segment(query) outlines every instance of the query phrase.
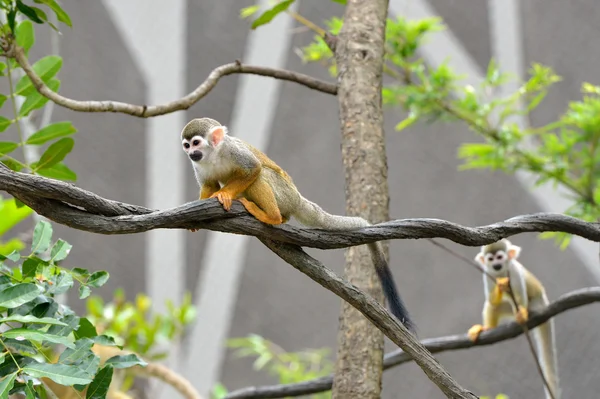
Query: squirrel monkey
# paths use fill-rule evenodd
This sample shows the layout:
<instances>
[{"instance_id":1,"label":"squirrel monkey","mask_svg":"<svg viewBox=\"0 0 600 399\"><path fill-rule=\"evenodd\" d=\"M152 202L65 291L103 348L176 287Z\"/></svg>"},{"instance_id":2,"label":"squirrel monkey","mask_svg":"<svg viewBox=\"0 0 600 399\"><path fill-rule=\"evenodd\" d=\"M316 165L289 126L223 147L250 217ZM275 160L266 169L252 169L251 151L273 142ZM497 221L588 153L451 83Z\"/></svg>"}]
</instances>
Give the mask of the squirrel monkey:
<instances>
[{"instance_id":1,"label":"squirrel monkey","mask_svg":"<svg viewBox=\"0 0 600 399\"><path fill-rule=\"evenodd\" d=\"M191 161L197 181L201 187L199 199L217 198L225 210L229 210L233 200L239 200L248 212L261 222L272 225L286 223L293 216L304 225L334 231L353 230L371 225L362 217L353 217L333 215L326 212L318 205L306 199L301 195L288 174L262 152L251 145L235 137L229 136L227 127L210 118L192 119L182 130L181 135L183 149ZM414 325L398 293L380 243L368 244L374 264L392 313L409 329L414 331Z\"/></svg>"},{"instance_id":2,"label":"squirrel monkey","mask_svg":"<svg viewBox=\"0 0 600 399\"><path fill-rule=\"evenodd\" d=\"M501 318L512 318L514 314L518 323L523 324L527 322L529 311L539 310L550 304L544 288L540 281L517 260L521 249L505 238L495 243L483 247L474 259L491 275L497 279L492 283L487 275L483 274L485 301L483 309L483 325L475 325L469 329L468 334L471 340L476 341L481 332L496 327ZM550 320L531 330L536 346L536 353L546 379L552 391L554 399L560 399L555 337L553 319ZM512 291L518 305L516 310L508 289ZM544 385L546 399L552 398Z\"/></svg>"}]
</instances>

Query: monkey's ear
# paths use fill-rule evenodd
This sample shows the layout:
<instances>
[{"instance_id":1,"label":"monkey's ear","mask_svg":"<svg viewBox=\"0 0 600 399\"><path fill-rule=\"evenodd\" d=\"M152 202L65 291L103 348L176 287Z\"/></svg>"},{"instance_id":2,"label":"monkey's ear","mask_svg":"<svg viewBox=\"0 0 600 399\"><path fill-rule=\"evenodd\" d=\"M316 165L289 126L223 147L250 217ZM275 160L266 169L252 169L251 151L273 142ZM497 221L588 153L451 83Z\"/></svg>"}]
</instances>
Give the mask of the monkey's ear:
<instances>
[{"instance_id":1,"label":"monkey's ear","mask_svg":"<svg viewBox=\"0 0 600 399\"><path fill-rule=\"evenodd\" d=\"M224 137L227 133L227 128L224 126L216 126L210 129L208 136L209 136L209 140L213 146L214 147L215 147L222 141Z\"/></svg>"},{"instance_id":2,"label":"monkey's ear","mask_svg":"<svg viewBox=\"0 0 600 399\"><path fill-rule=\"evenodd\" d=\"M521 248L521 247L511 244L508 249L508 257L511 259L517 259L520 254Z\"/></svg>"},{"instance_id":3,"label":"monkey's ear","mask_svg":"<svg viewBox=\"0 0 600 399\"><path fill-rule=\"evenodd\" d=\"M474 260L478 263L485 266L485 254L481 251L475 256Z\"/></svg>"}]
</instances>

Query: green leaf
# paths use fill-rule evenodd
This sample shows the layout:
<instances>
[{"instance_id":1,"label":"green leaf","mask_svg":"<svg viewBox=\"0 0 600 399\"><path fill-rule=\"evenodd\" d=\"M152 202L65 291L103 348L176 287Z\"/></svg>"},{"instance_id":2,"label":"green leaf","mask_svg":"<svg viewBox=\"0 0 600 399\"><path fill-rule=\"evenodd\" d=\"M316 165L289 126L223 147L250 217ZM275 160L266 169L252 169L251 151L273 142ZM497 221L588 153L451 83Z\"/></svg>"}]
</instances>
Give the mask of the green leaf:
<instances>
[{"instance_id":1,"label":"green leaf","mask_svg":"<svg viewBox=\"0 0 600 399\"><path fill-rule=\"evenodd\" d=\"M17 45L23 48L26 52L32 47L35 42L35 37L33 25L29 20L23 20L16 28L16 33L15 31Z\"/></svg>"},{"instance_id":2,"label":"green leaf","mask_svg":"<svg viewBox=\"0 0 600 399\"><path fill-rule=\"evenodd\" d=\"M217 383L213 388L211 398L214 399L224 399L227 395L228 391L224 385L220 383Z\"/></svg>"},{"instance_id":3,"label":"green leaf","mask_svg":"<svg viewBox=\"0 0 600 399\"><path fill-rule=\"evenodd\" d=\"M6 259L16 262L20 259L20 255L18 251L15 250L6 255L0 254L0 260L6 260Z\"/></svg>"},{"instance_id":4,"label":"green leaf","mask_svg":"<svg viewBox=\"0 0 600 399\"><path fill-rule=\"evenodd\" d=\"M87 338L92 338L98 336L95 326L86 318L81 318L79 321L79 327L74 331L74 335L76 339Z\"/></svg>"},{"instance_id":5,"label":"green leaf","mask_svg":"<svg viewBox=\"0 0 600 399\"><path fill-rule=\"evenodd\" d=\"M35 254L39 254L44 252L48 250L51 241L53 230L52 226L49 222L42 220L37 223L34 229L32 244L32 252Z\"/></svg>"},{"instance_id":6,"label":"green leaf","mask_svg":"<svg viewBox=\"0 0 600 399\"><path fill-rule=\"evenodd\" d=\"M23 165L22 164L10 159L2 159L0 162L1 162L10 169L14 171L19 172L23 167Z\"/></svg>"},{"instance_id":7,"label":"green leaf","mask_svg":"<svg viewBox=\"0 0 600 399\"><path fill-rule=\"evenodd\" d=\"M252 29L255 29L260 26L269 23L275 17L282 12L286 11L295 0L286 0L279 3L272 8L266 11L262 14L255 20L253 22L251 26Z\"/></svg>"},{"instance_id":8,"label":"green leaf","mask_svg":"<svg viewBox=\"0 0 600 399\"><path fill-rule=\"evenodd\" d=\"M11 374L10 374L3 378L0 382L0 398L4 399L9 397L8 396L10 391L13 387L16 378L18 373L18 371L16 371Z\"/></svg>"},{"instance_id":9,"label":"green leaf","mask_svg":"<svg viewBox=\"0 0 600 399\"><path fill-rule=\"evenodd\" d=\"M71 138L63 138L50 145L47 149L42 155L39 162L36 164L35 168L36 170L48 168L60 162L65 158L68 153L72 151L74 144L74 140Z\"/></svg>"},{"instance_id":10,"label":"green leaf","mask_svg":"<svg viewBox=\"0 0 600 399\"><path fill-rule=\"evenodd\" d=\"M47 290L47 294L55 295L59 295L64 293L68 291L74 284L73 277L68 273L63 270L62 269L54 282L54 284Z\"/></svg>"},{"instance_id":11,"label":"green leaf","mask_svg":"<svg viewBox=\"0 0 600 399\"><path fill-rule=\"evenodd\" d=\"M31 215L33 211L30 207L25 207L17 208L16 201L14 198L2 201L0 208L0 236L4 234L11 229Z\"/></svg>"},{"instance_id":12,"label":"green leaf","mask_svg":"<svg viewBox=\"0 0 600 399\"><path fill-rule=\"evenodd\" d=\"M59 358L58 363L71 365L76 364L80 362L87 357L91 353L91 349L93 345L93 341L88 338L83 338L75 342L75 347L65 349Z\"/></svg>"},{"instance_id":13,"label":"green leaf","mask_svg":"<svg viewBox=\"0 0 600 399\"><path fill-rule=\"evenodd\" d=\"M26 340L19 340L8 338L3 338L3 344L10 349L13 353L16 352L23 354L28 354L35 355L39 352L32 343Z\"/></svg>"},{"instance_id":14,"label":"green leaf","mask_svg":"<svg viewBox=\"0 0 600 399\"><path fill-rule=\"evenodd\" d=\"M33 381L32 380L28 380L26 385L24 388L25 394L26 392L26 398L24 399L36 399L35 389L33 385Z\"/></svg>"},{"instance_id":15,"label":"green leaf","mask_svg":"<svg viewBox=\"0 0 600 399\"><path fill-rule=\"evenodd\" d=\"M95 337L93 337L93 342L99 345L108 346L118 346L114 340L114 338L106 335L99 335Z\"/></svg>"},{"instance_id":16,"label":"green leaf","mask_svg":"<svg viewBox=\"0 0 600 399\"><path fill-rule=\"evenodd\" d=\"M51 262L56 262L64 260L68 255L71 249L72 249L72 245L62 239L58 239L56 243L53 246L51 250Z\"/></svg>"},{"instance_id":17,"label":"green leaf","mask_svg":"<svg viewBox=\"0 0 600 399\"><path fill-rule=\"evenodd\" d=\"M11 32L15 32L15 24L16 20L17 8L15 7L11 7L9 11L7 13L7 22Z\"/></svg>"},{"instance_id":18,"label":"green leaf","mask_svg":"<svg viewBox=\"0 0 600 399\"><path fill-rule=\"evenodd\" d=\"M21 0L16 0L16 5L18 10L25 15L30 19L35 22L39 24L43 23L43 20L39 18L37 14L34 9L29 6L25 5Z\"/></svg>"},{"instance_id":19,"label":"green leaf","mask_svg":"<svg viewBox=\"0 0 600 399\"><path fill-rule=\"evenodd\" d=\"M109 273L105 271L97 271L92 274L89 278L87 282L87 285L97 288L102 286L103 285L108 281L109 277Z\"/></svg>"},{"instance_id":20,"label":"green leaf","mask_svg":"<svg viewBox=\"0 0 600 399\"><path fill-rule=\"evenodd\" d=\"M83 279L87 278L90 274L90 273L87 269L81 268L74 268L70 271L79 279Z\"/></svg>"},{"instance_id":21,"label":"green leaf","mask_svg":"<svg viewBox=\"0 0 600 399\"><path fill-rule=\"evenodd\" d=\"M0 116L0 132L2 132L6 130L12 123L13 121L2 116Z\"/></svg>"},{"instance_id":22,"label":"green leaf","mask_svg":"<svg viewBox=\"0 0 600 399\"><path fill-rule=\"evenodd\" d=\"M46 96L42 96L39 92L35 91L27 96L26 99L21 106L19 110L19 116L23 117L28 115L31 111L42 108L49 100ZM58 79L53 78L46 84L53 92L58 92L61 83Z\"/></svg>"},{"instance_id":23,"label":"green leaf","mask_svg":"<svg viewBox=\"0 0 600 399\"><path fill-rule=\"evenodd\" d=\"M27 283L21 283L7 288L1 291L0 292L0 307L11 308L15 308L33 300L40 294L40 290L35 284Z\"/></svg>"},{"instance_id":24,"label":"green leaf","mask_svg":"<svg viewBox=\"0 0 600 399\"><path fill-rule=\"evenodd\" d=\"M22 272L24 277L34 277L37 271L37 268L40 263L36 258L28 258L23 262L22 267Z\"/></svg>"},{"instance_id":25,"label":"green leaf","mask_svg":"<svg viewBox=\"0 0 600 399\"><path fill-rule=\"evenodd\" d=\"M147 366L147 363L141 359L135 354L129 354L127 355L120 355L112 357L107 360L105 364L111 364L115 368L127 368L132 367L138 365L143 367Z\"/></svg>"},{"instance_id":26,"label":"green leaf","mask_svg":"<svg viewBox=\"0 0 600 399\"><path fill-rule=\"evenodd\" d=\"M35 63L32 67L38 76L46 83L57 74L62 66L62 58L55 55L51 55L42 58ZM28 76L24 75L19 81L15 87L15 94L25 96L32 94L36 89Z\"/></svg>"},{"instance_id":27,"label":"green leaf","mask_svg":"<svg viewBox=\"0 0 600 399\"><path fill-rule=\"evenodd\" d=\"M39 330L34 330L23 328L15 328L10 330L6 331L1 334L3 337L17 339L26 339L32 341L45 342L49 342L64 345L68 347L73 347L75 346L71 340L64 336L57 335L51 334L46 333Z\"/></svg>"},{"instance_id":28,"label":"green leaf","mask_svg":"<svg viewBox=\"0 0 600 399\"><path fill-rule=\"evenodd\" d=\"M18 143L10 142L0 142L0 155L6 155L10 153L16 149L19 145Z\"/></svg>"},{"instance_id":29,"label":"green leaf","mask_svg":"<svg viewBox=\"0 0 600 399\"><path fill-rule=\"evenodd\" d=\"M61 385L70 386L77 384L89 384L93 379L86 373L75 366L59 364L43 363L35 363L25 366L23 369L24 372L34 378L41 378L46 377Z\"/></svg>"},{"instance_id":30,"label":"green leaf","mask_svg":"<svg viewBox=\"0 0 600 399\"><path fill-rule=\"evenodd\" d=\"M0 323L11 322L28 323L58 325L65 326L68 325L56 319L49 317L38 318L32 315L11 315L11 316L0 318Z\"/></svg>"},{"instance_id":31,"label":"green leaf","mask_svg":"<svg viewBox=\"0 0 600 399\"><path fill-rule=\"evenodd\" d=\"M45 177L52 178L65 181L76 181L77 177L76 173L69 168L63 163L58 163L50 167L42 169L37 171L38 174Z\"/></svg>"},{"instance_id":32,"label":"green leaf","mask_svg":"<svg viewBox=\"0 0 600 399\"><path fill-rule=\"evenodd\" d=\"M82 285L79 288L79 297L80 299L84 299L88 297L91 293L91 289L88 286Z\"/></svg>"},{"instance_id":33,"label":"green leaf","mask_svg":"<svg viewBox=\"0 0 600 399\"><path fill-rule=\"evenodd\" d=\"M4 71L7 67L7 66L4 62L0 62L0 76L5 76ZM6 99L6 96L5 97Z\"/></svg>"},{"instance_id":34,"label":"green leaf","mask_svg":"<svg viewBox=\"0 0 600 399\"><path fill-rule=\"evenodd\" d=\"M66 326L52 326L48 329L48 333L56 335L64 336L68 336L79 324L79 318L75 315L67 315L60 320L67 324Z\"/></svg>"},{"instance_id":35,"label":"green leaf","mask_svg":"<svg viewBox=\"0 0 600 399\"><path fill-rule=\"evenodd\" d=\"M89 386L86 395L86 399L105 399L112 379L113 371L113 365L107 364L97 373L92 382Z\"/></svg>"},{"instance_id":36,"label":"green leaf","mask_svg":"<svg viewBox=\"0 0 600 399\"><path fill-rule=\"evenodd\" d=\"M260 5L254 5L240 9L240 18L244 19L249 17L253 15L260 10Z\"/></svg>"},{"instance_id":37,"label":"green leaf","mask_svg":"<svg viewBox=\"0 0 600 399\"><path fill-rule=\"evenodd\" d=\"M35 3L47 5L56 14L58 21L59 21L72 28L72 23L69 16L60 6L55 0L34 0Z\"/></svg>"},{"instance_id":38,"label":"green leaf","mask_svg":"<svg viewBox=\"0 0 600 399\"><path fill-rule=\"evenodd\" d=\"M0 108L2 107L7 99L6 95L0 94ZM0 76L2 76L1 73Z\"/></svg>"},{"instance_id":39,"label":"green leaf","mask_svg":"<svg viewBox=\"0 0 600 399\"><path fill-rule=\"evenodd\" d=\"M331 0L334 2L345 5L347 4L347 0Z\"/></svg>"},{"instance_id":40,"label":"green leaf","mask_svg":"<svg viewBox=\"0 0 600 399\"><path fill-rule=\"evenodd\" d=\"M71 135L77 132L77 130L72 124L72 122L67 121L63 122L57 122L49 125L45 127L34 133L27 139L26 144L33 145L38 145L43 144L50 140Z\"/></svg>"}]
</instances>

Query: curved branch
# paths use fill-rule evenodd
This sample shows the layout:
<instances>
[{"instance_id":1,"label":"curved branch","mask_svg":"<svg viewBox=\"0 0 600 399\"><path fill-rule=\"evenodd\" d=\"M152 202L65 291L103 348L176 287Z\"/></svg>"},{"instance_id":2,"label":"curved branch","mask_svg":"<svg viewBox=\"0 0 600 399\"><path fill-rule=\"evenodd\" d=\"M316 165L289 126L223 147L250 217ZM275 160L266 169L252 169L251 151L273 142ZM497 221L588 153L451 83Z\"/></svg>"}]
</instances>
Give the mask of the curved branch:
<instances>
[{"instance_id":1,"label":"curved branch","mask_svg":"<svg viewBox=\"0 0 600 399\"><path fill-rule=\"evenodd\" d=\"M337 232L297 227L286 224L274 227L263 224L247 213L243 206L236 200L229 212L225 211L216 199L190 202L174 208L157 211L140 206L109 200L71 184L39 176L16 172L0 166L0 188L19 199L40 214L58 223L77 229L100 234L131 234L162 228L205 229L254 236L306 247L325 249L344 248L383 240L402 239L445 238L464 246L477 246L489 244L503 238L526 232L559 231L577 235L596 242L600 242L600 223L592 223L561 214L543 213L519 216L486 226L468 227L440 219L417 218L395 220L352 231Z\"/></svg>"},{"instance_id":2,"label":"curved branch","mask_svg":"<svg viewBox=\"0 0 600 399\"><path fill-rule=\"evenodd\" d=\"M194 90L182 98L165 104L148 106L131 104L114 101L79 101L65 97L50 89L34 71L21 47L14 45L4 50L9 58L14 58L28 76L39 93L53 102L63 107L80 112L109 112L122 113L144 118L157 116L188 109L210 92L222 77L234 74L249 74L270 77L277 79L293 82L324 93L337 95L337 86L300 73L287 70L258 66L245 65L238 61L220 66L214 69L205 80Z\"/></svg>"},{"instance_id":3,"label":"curved branch","mask_svg":"<svg viewBox=\"0 0 600 399\"><path fill-rule=\"evenodd\" d=\"M395 318L382 306L372 298L366 295L356 287L344 281L321 263L307 254L300 247L265 239L260 239L263 243L285 261L312 279L350 304L359 311L391 340L410 355L433 383L437 385L448 398L461 398L475 399L476 396L462 388L422 344Z\"/></svg>"},{"instance_id":4,"label":"curved branch","mask_svg":"<svg viewBox=\"0 0 600 399\"><path fill-rule=\"evenodd\" d=\"M466 334L461 334L421 340L421 343L432 353L437 353L489 345L515 338L524 333L521 326L515 322L501 325L495 329L483 332L476 343L469 340ZM333 376L332 375L299 383L268 386L248 387L233 391L227 395L225 399L247 399L292 397L313 394L330 390L332 386ZM539 312L531 312L527 327L531 329L545 322L551 318L566 311L596 302L600 302L600 286L572 291L563 295ZM400 349L386 354L384 360L384 370L389 369L412 360L410 355Z\"/></svg>"}]
</instances>

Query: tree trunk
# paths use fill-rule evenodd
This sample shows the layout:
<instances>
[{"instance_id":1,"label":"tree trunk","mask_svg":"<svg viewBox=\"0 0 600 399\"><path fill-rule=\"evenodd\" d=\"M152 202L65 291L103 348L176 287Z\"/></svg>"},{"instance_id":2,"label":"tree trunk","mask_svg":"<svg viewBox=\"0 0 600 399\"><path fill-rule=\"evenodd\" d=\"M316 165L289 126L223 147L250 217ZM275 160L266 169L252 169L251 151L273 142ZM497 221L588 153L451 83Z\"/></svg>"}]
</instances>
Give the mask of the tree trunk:
<instances>
[{"instance_id":1,"label":"tree trunk","mask_svg":"<svg viewBox=\"0 0 600 399\"><path fill-rule=\"evenodd\" d=\"M345 174L347 215L361 216L373 223L388 221L389 198L381 92L382 84L383 53L388 0L348 0L342 29L337 42L336 59L338 70L338 96L342 137L342 151ZM337 360L332 394L334 399L380 399L381 385L383 354L383 334L359 312L347 303L343 302L340 320ZM383 304L383 293L366 245L350 248L346 253L346 265L345 272L347 280Z\"/></svg>"}]
</instances>

